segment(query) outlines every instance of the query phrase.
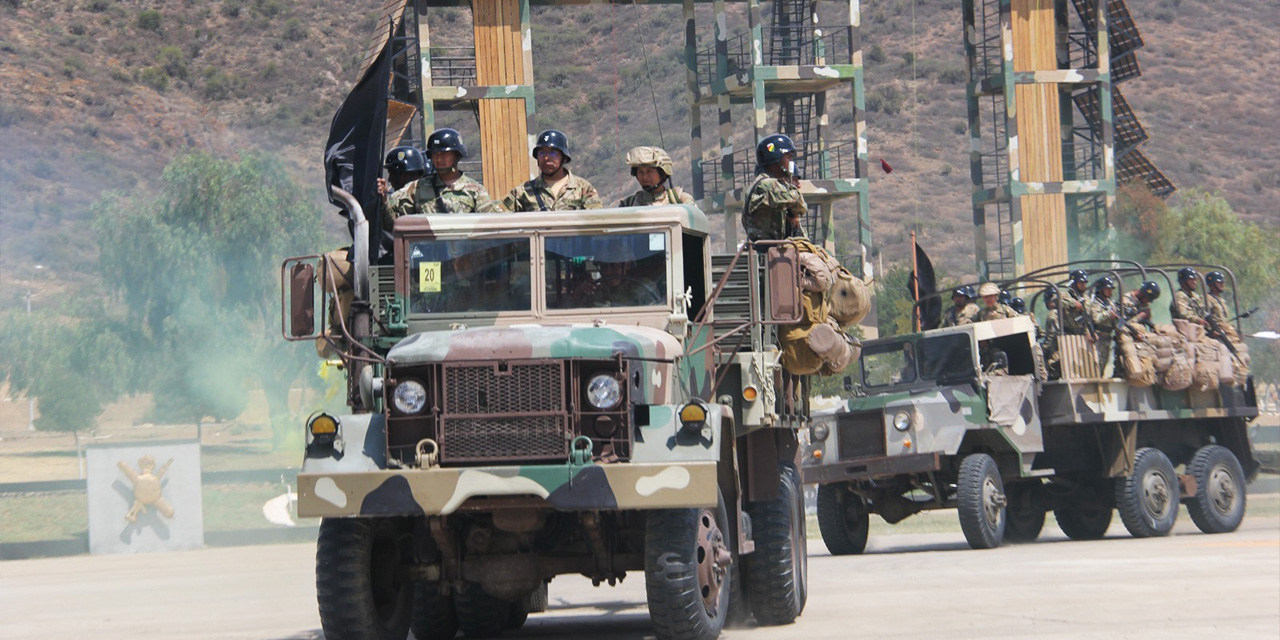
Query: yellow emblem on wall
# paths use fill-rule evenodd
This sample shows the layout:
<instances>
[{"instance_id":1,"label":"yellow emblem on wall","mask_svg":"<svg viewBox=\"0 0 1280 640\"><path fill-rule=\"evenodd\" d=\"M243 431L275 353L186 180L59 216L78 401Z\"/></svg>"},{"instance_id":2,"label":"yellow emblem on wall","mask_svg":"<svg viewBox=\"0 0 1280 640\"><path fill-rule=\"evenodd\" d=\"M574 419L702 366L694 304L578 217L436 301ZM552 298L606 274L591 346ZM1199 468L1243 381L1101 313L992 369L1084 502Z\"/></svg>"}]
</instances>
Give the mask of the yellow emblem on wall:
<instances>
[{"instance_id":1,"label":"yellow emblem on wall","mask_svg":"<svg viewBox=\"0 0 1280 640\"><path fill-rule=\"evenodd\" d=\"M163 498L161 481L168 468L173 462L172 458L157 470L155 458L147 454L138 459L139 470L135 472L129 464L118 460L117 465L130 480L133 486L134 500L132 507L125 517L131 523L136 522L139 515L145 513L148 508L153 508L167 518L172 518L175 512L172 506Z\"/></svg>"}]
</instances>

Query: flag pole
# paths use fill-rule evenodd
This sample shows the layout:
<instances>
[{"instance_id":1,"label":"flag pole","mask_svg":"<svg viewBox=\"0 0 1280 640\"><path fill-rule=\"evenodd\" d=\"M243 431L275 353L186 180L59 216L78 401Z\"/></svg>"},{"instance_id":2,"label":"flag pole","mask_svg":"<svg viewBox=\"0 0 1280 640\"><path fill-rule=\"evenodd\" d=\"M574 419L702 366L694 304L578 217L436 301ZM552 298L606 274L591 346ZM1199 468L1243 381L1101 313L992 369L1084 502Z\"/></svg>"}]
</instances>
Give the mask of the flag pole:
<instances>
[{"instance_id":1,"label":"flag pole","mask_svg":"<svg viewBox=\"0 0 1280 640\"><path fill-rule=\"evenodd\" d=\"M914 311L915 331L921 331L919 280L920 276L918 269L918 252L916 238L916 233L913 229L910 233L912 248L912 252L911 256L912 264L914 294L915 300Z\"/></svg>"}]
</instances>

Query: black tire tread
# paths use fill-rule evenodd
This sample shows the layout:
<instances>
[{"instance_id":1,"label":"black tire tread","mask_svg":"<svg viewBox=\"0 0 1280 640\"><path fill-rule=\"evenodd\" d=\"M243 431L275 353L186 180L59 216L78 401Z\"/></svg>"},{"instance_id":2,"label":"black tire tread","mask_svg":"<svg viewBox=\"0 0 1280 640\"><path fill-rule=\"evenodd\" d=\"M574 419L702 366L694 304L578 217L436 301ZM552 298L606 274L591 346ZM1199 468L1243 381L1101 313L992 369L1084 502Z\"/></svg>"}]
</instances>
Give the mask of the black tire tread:
<instances>
[{"instance_id":1,"label":"black tire tread","mask_svg":"<svg viewBox=\"0 0 1280 640\"><path fill-rule=\"evenodd\" d=\"M1133 537L1138 538L1168 536L1176 522L1178 511L1177 507L1180 500L1178 479L1171 462L1163 452L1155 448L1145 447L1136 451L1133 474L1117 479L1115 485L1115 496L1116 508L1125 527ZM1162 528L1146 521L1142 495L1142 475L1152 465L1164 466L1169 477L1171 486L1172 518L1167 528Z\"/></svg>"},{"instance_id":2,"label":"black tire tread","mask_svg":"<svg viewBox=\"0 0 1280 640\"><path fill-rule=\"evenodd\" d=\"M656 637L660 640L713 640L719 636L728 612L728 599L718 618L712 618L707 614L699 589L696 561L693 556L698 530L699 509L666 509L653 511L648 514L645 535L645 574L648 609ZM689 554L684 558L679 550L688 548ZM726 580L725 589L731 589L732 580ZM730 579L735 568L730 566Z\"/></svg>"},{"instance_id":3,"label":"black tire tread","mask_svg":"<svg viewBox=\"0 0 1280 640\"><path fill-rule=\"evenodd\" d=\"M844 499L861 499L857 495L846 491L843 484L826 484L818 487L817 504L817 518L822 539L831 554L835 556L862 554L865 550L868 538L869 515L864 507L861 521L852 530L848 525L841 499L841 493L846 492Z\"/></svg>"},{"instance_id":4,"label":"black tire tread","mask_svg":"<svg viewBox=\"0 0 1280 640\"><path fill-rule=\"evenodd\" d=\"M1099 525L1100 517L1096 520L1085 515L1092 507L1063 507L1053 511L1059 527L1069 539L1080 541L1103 539L1110 526L1113 515L1111 507L1106 508L1106 525Z\"/></svg>"},{"instance_id":5,"label":"black tire tread","mask_svg":"<svg viewBox=\"0 0 1280 640\"><path fill-rule=\"evenodd\" d=\"M1235 455L1228 449L1219 445L1209 445L1198 450L1186 467L1187 474L1195 478L1199 486L1195 495L1187 500L1188 513L1200 532L1212 534L1233 532L1238 528L1243 519L1247 507L1246 482L1243 469ZM1217 513L1212 504L1212 498L1205 489L1207 475L1217 462L1219 458L1228 468L1237 483L1237 489L1240 493L1240 503L1238 514L1229 515L1225 519Z\"/></svg>"},{"instance_id":6,"label":"black tire tread","mask_svg":"<svg viewBox=\"0 0 1280 640\"><path fill-rule=\"evenodd\" d=\"M415 584L414 608L410 626L415 640L449 640L456 637L459 627L452 596L441 594L437 584L423 581Z\"/></svg>"},{"instance_id":7,"label":"black tire tread","mask_svg":"<svg viewBox=\"0 0 1280 640\"><path fill-rule=\"evenodd\" d=\"M459 628L467 638L491 638L500 636L507 628L513 603L499 599L485 592L482 586L476 583L463 583L462 588L455 592L453 600Z\"/></svg>"},{"instance_id":8,"label":"black tire tread","mask_svg":"<svg viewBox=\"0 0 1280 640\"><path fill-rule=\"evenodd\" d=\"M320 619L325 637L331 640L401 640L408 635L412 601L410 595L406 594L403 615L393 622L390 629L380 629L377 612L372 600L372 589L369 567L371 560L372 535L380 520L372 518L324 518L321 523L317 544L316 588Z\"/></svg>"},{"instance_id":9,"label":"black tire tread","mask_svg":"<svg viewBox=\"0 0 1280 640\"><path fill-rule=\"evenodd\" d=\"M983 500L983 487L988 471L993 472L1003 491L1003 483L994 459L986 453L976 453L965 456L961 462L957 480L957 492L958 514L962 530L971 548L976 549L988 549L998 547L1002 543L1008 516L1002 515L1000 524L993 530L988 526L984 513Z\"/></svg>"},{"instance_id":10,"label":"black tire tread","mask_svg":"<svg viewBox=\"0 0 1280 640\"><path fill-rule=\"evenodd\" d=\"M792 564L792 501L800 499L798 475L793 465L783 463L779 468L780 475L778 497L774 501L750 503L747 507L752 519L755 551L747 557L750 579L747 584L750 607L758 623L763 626L775 626L793 623L803 609L803 585L796 585L796 571ZM795 596L799 589L799 599Z\"/></svg>"}]
</instances>

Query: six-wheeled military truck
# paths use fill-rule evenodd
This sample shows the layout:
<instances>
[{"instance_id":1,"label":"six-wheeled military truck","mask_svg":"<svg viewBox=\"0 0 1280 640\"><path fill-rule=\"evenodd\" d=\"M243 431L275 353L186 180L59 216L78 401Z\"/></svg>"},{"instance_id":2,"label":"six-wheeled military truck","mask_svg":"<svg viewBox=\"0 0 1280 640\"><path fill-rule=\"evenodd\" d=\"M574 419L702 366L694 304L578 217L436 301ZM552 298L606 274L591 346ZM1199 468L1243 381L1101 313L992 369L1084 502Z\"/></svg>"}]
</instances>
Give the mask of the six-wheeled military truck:
<instances>
[{"instance_id":1,"label":"six-wheeled military truck","mask_svg":"<svg viewBox=\"0 0 1280 640\"><path fill-rule=\"evenodd\" d=\"M317 591L323 631L328 638L440 638L493 636L522 625L529 613L545 609L548 583L557 575L578 574L610 584L643 570L651 618L659 638L711 639L728 620L753 615L761 625L790 624L805 606L807 561L796 433L808 425L805 379L783 371L773 335L797 315L800 279L795 249L786 242L748 244L729 257L710 255L708 219L696 207L682 206L486 215L410 215L395 220L393 263L369 266L362 242L354 248L349 312L335 267L323 255L289 259L283 264L287 339L322 339L340 354L350 382L350 415L314 414L306 424L306 454L298 481L298 515L322 518L317 551ZM364 219L357 203L346 197L353 220Z\"/></svg>"},{"instance_id":2,"label":"six-wheeled military truck","mask_svg":"<svg viewBox=\"0 0 1280 640\"><path fill-rule=\"evenodd\" d=\"M1246 481L1258 470L1247 435L1247 422L1258 414L1251 378L1185 387L1162 375L1159 384L1106 375L1095 344L1106 335L1061 335L1056 339L1061 374L1048 379L1033 317L1022 315L865 342L854 380L845 380L853 394L835 414L813 418L803 456L803 481L818 484L817 509L822 538L834 555L862 553L867 543L869 514L878 514L891 525L923 510L956 508L964 535L974 549L1036 539L1050 510L1062 531L1073 540L1102 538L1117 510L1126 529L1137 538L1169 534L1182 502L1202 532L1234 531L1244 515ZM1038 300L1058 286L1071 270L1087 266L1090 278L1108 275L1122 289L1126 279L1136 283L1167 277L1162 269L1121 262L1073 264L1049 268L1003 286ZM1188 366L1183 353L1217 354L1217 344L1186 342L1182 351L1159 355ZM1126 319L1116 310L1117 332L1127 332Z\"/></svg>"}]
</instances>

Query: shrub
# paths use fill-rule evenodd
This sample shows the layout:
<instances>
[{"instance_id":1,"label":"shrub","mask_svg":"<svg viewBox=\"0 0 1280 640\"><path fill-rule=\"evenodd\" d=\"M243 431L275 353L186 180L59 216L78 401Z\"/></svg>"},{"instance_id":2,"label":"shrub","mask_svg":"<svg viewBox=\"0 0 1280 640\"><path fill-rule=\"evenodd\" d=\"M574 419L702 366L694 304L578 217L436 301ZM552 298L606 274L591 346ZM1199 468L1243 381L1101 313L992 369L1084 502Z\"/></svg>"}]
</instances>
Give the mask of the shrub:
<instances>
[{"instance_id":1,"label":"shrub","mask_svg":"<svg viewBox=\"0 0 1280 640\"><path fill-rule=\"evenodd\" d=\"M950 66L938 72L938 77L939 81L948 84L957 84L963 82L967 79L968 75L967 68L956 66Z\"/></svg>"},{"instance_id":2,"label":"shrub","mask_svg":"<svg viewBox=\"0 0 1280 640\"><path fill-rule=\"evenodd\" d=\"M884 51L879 45L873 45L870 49L867 50L866 55L867 61L875 63L882 63L886 58Z\"/></svg>"},{"instance_id":3,"label":"shrub","mask_svg":"<svg viewBox=\"0 0 1280 640\"><path fill-rule=\"evenodd\" d=\"M145 67L139 73L139 81L157 91L163 92L169 87L169 75L161 67Z\"/></svg>"},{"instance_id":4,"label":"shrub","mask_svg":"<svg viewBox=\"0 0 1280 640\"><path fill-rule=\"evenodd\" d=\"M142 10L137 16L135 24L140 29L155 32L159 32L161 25L161 13L156 10Z\"/></svg>"},{"instance_id":5,"label":"shrub","mask_svg":"<svg viewBox=\"0 0 1280 640\"><path fill-rule=\"evenodd\" d=\"M171 77L185 80L188 75L188 70L183 52L176 46L162 47L159 53L158 60L158 66L163 69Z\"/></svg>"},{"instance_id":6,"label":"shrub","mask_svg":"<svg viewBox=\"0 0 1280 640\"><path fill-rule=\"evenodd\" d=\"M238 79L219 69L209 67L203 72L204 84L201 89L202 96L210 100L224 100L230 98L239 85Z\"/></svg>"},{"instance_id":7,"label":"shrub","mask_svg":"<svg viewBox=\"0 0 1280 640\"><path fill-rule=\"evenodd\" d=\"M87 27L82 23L77 22L70 25L68 29L71 34L78 36L84 35L87 31Z\"/></svg>"},{"instance_id":8,"label":"shrub","mask_svg":"<svg viewBox=\"0 0 1280 640\"><path fill-rule=\"evenodd\" d=\"M111 6L111 0L90 0L86 3L85 8L94 13L100 13L105 11Z\"/></svg>"},{"instance_id":9,"label":"shrub","mask_svg":"<svg viewBox=\"0 0 1280 640\"><path fill-rule=\"evenodd\" d=\"M307 30L300 19L296 18L290 18L285 24L283 34L284 39L291 41L299 41L305 39L307 35Z\"/></svg>"}]
</instances>

